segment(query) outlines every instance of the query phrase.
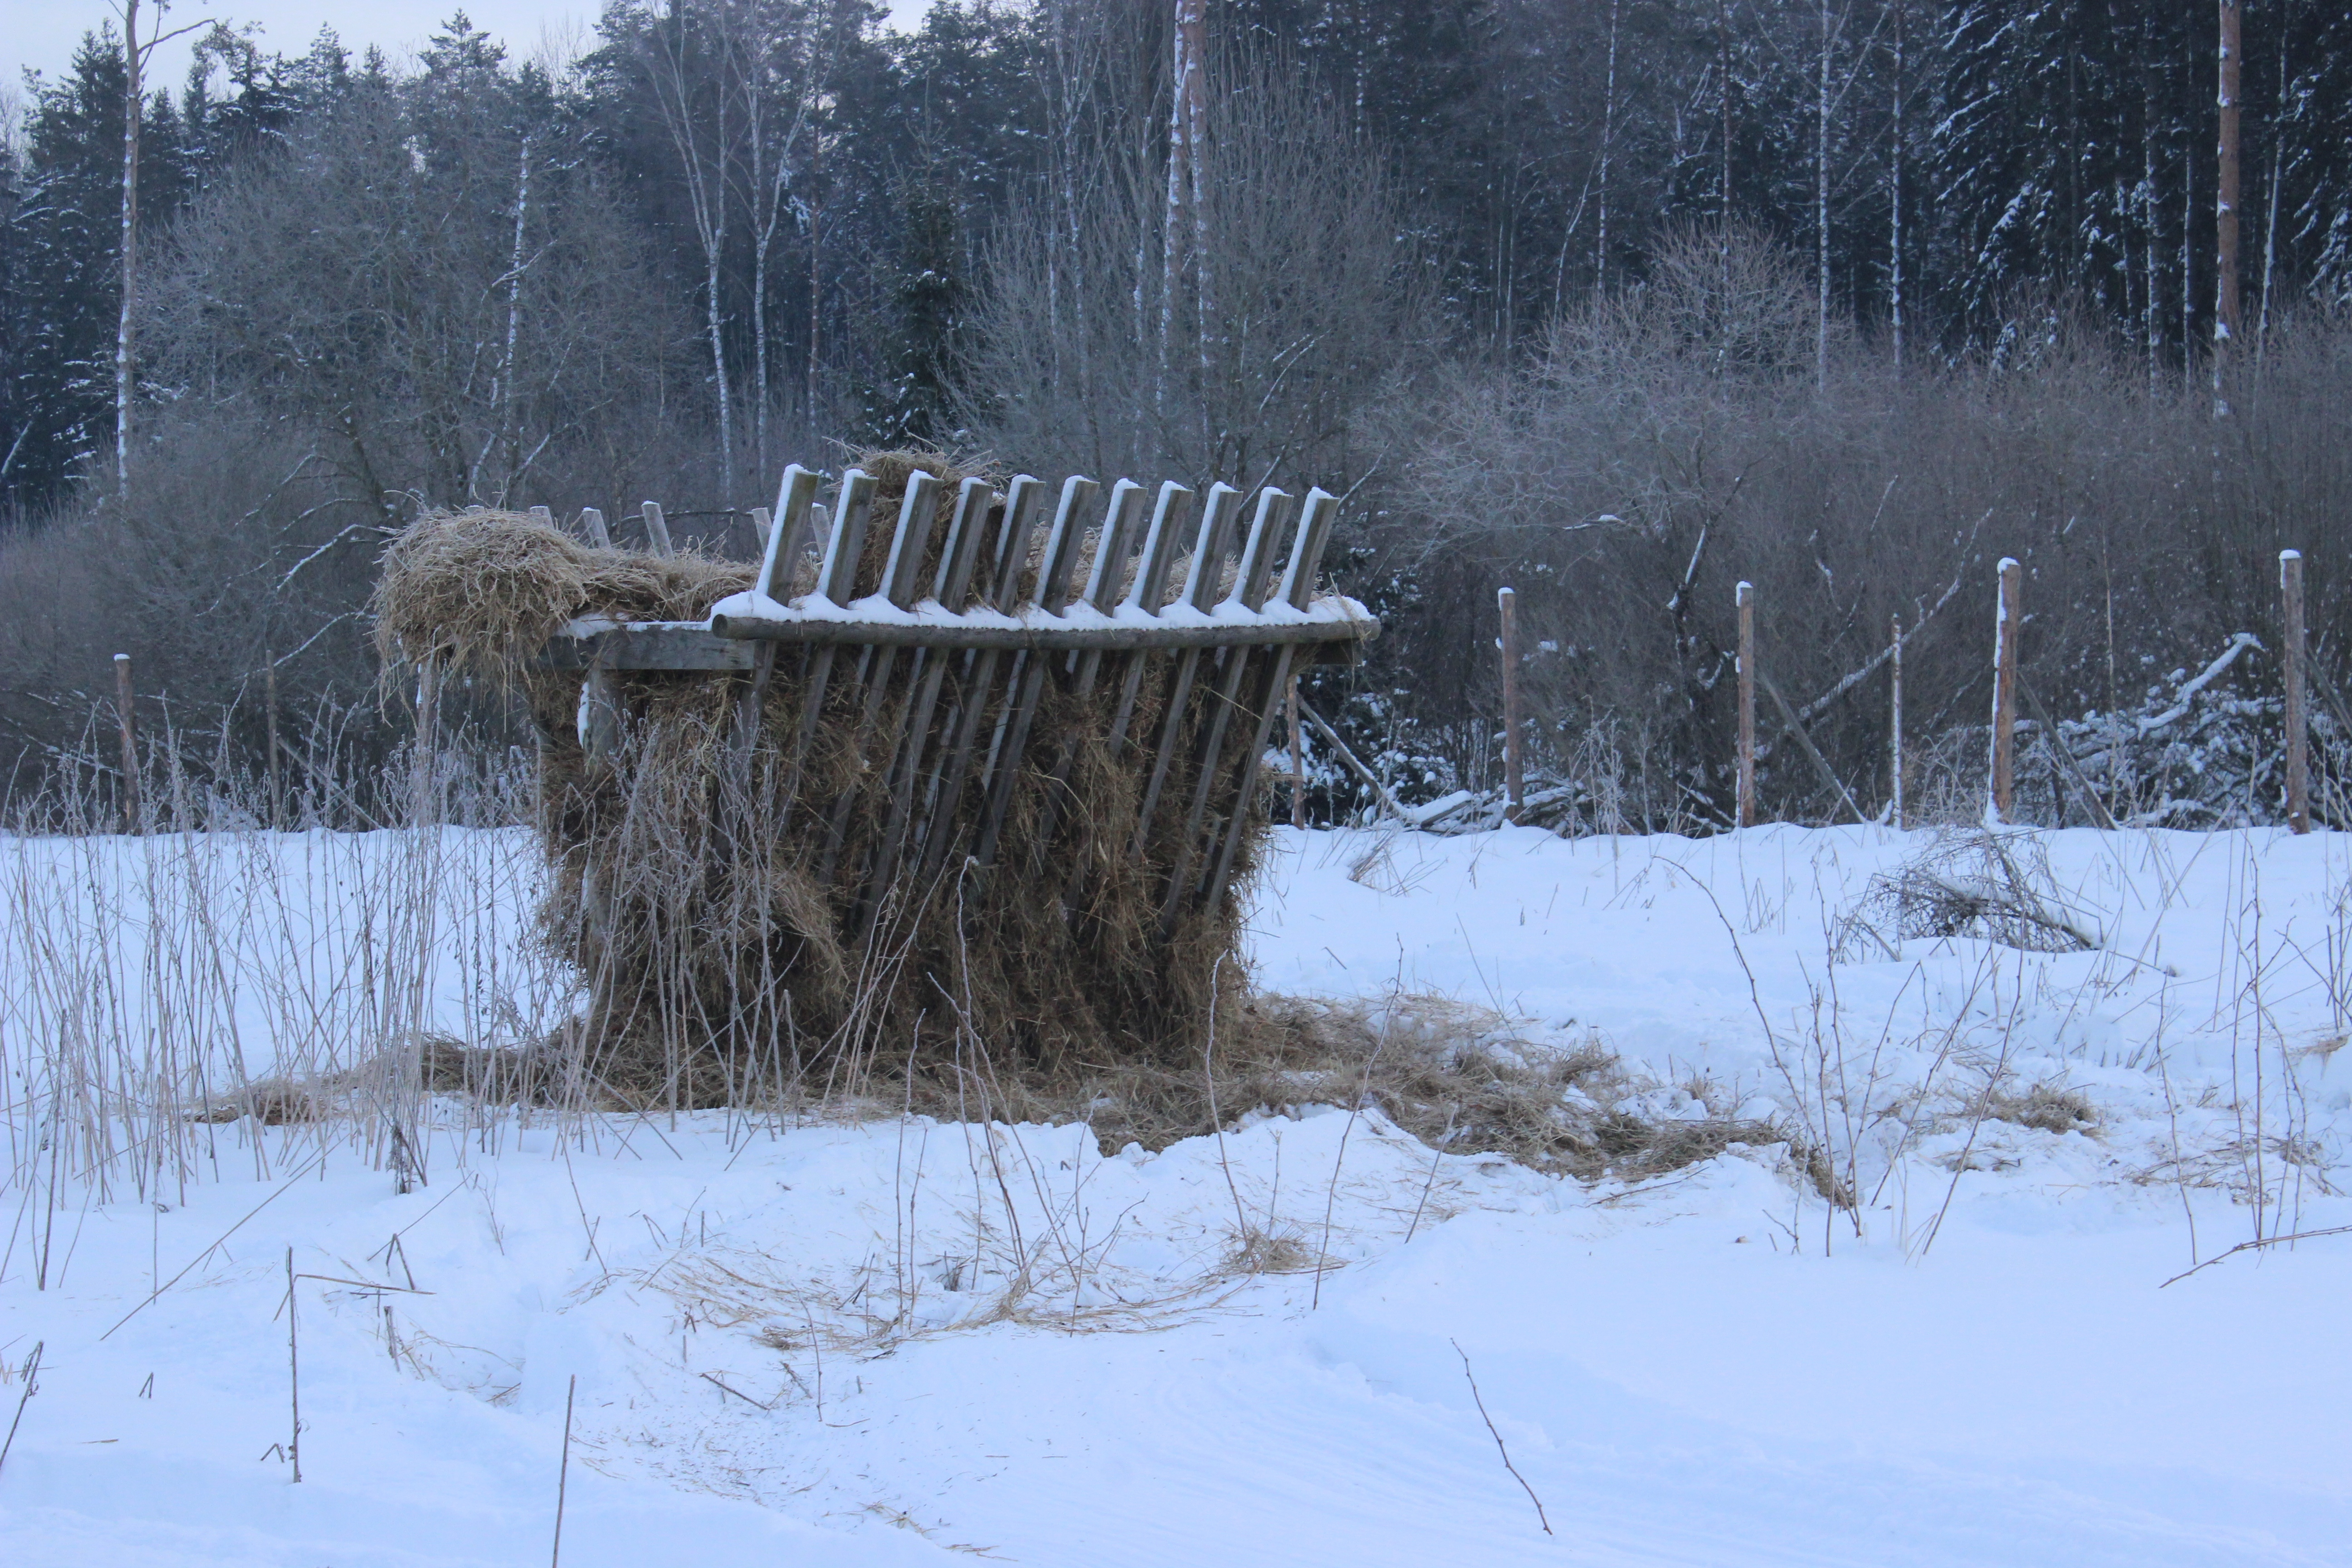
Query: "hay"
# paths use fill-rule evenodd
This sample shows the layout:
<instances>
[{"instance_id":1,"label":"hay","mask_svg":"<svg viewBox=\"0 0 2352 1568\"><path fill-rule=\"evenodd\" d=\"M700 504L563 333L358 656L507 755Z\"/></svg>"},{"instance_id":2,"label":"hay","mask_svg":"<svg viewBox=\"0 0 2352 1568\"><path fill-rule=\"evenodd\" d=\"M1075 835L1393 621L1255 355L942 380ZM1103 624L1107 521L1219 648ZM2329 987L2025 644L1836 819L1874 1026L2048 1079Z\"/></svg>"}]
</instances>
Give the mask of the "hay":
<instances>
[{"instance_id":1,"label":"hay","mask_svg":"<svg viewBox=\"0 0 2352 1568\"><path fill-rule=\"evenodd\" d=\"M589 612L624 619L699 619L718 599L751 586L752 568L691 553L667 558L590 546L536 517L509 511L478 509L425 514L403 531L387 550L370 606L383 656L509 680L569 621Z\"/></svg>"},{"instance_id":2,"label":"hay","mask_svg":"<svg viewBox=\"0 0 2352 1568\"><path fill-rule=\"evenodd\" d=\"M1637 1181L1681 1170L1741 1143L1760 1148L1786 1142L1803 1163L1802 1139L1769 1120L1745 1116L1705 1083L1685 1090L1682 1115L1658 1114L1653 1106L1664 1093L1594 1039L1566 1047L1534 1038L1517 1020L1438 994L1406 992L1377 999L1335 1000L1263 994L1243 998L1211 1058L1195 1049L1187 1059L1101 1054L1051 1076L1033 1073L961 1083L919 1076L908 1096L914 1107L945 1118L978 1113L1011 1121L1088 1121L1107 1156L1131 1142L1155 1151L1252 1112L1294 1113L1311 1106L1363 1106L1431 1147L1459 1154L1491 1154L1578 1179Z\"/></svg>"},{"instance_id":3,"label":"hay","mask_svg":"<svg viewBox=\"0 0 2352 1568\"><path fill-rule=\"evenodd\" d=\"M1227 1035L1242 1015L1236 901L1255 866L1265 807L1255 800L1232 888L1210 908L1187 908L1163 939L1160 916L1193 784L1189 761L1169 779L1140 859L1130 853L1131 826L1167 697L1165 656L1149 664L1124 751L1107 734L1123 687L1124 655L1108 656L1091 691L1076 690L1073 661L1050 658L1026 755L1013 783L992 866L969 862L986 802L976 783L950 794L944 741L967 713L982 714L972 762L979 767L1018 666L1013 657L845 649L833 657L819 711L807 713L821 651L781 648L755 710L741 674L615 671L618 735L611 759L592 768L576 735L579 675L529 667L543 641L576 616L690 619L752 580L749 564L593 550L525 515L468 511L420 519L389 552L374 604L385 648L508 682L525 697L540 736L539 837L552 870L540 934L577 966L589 1001L551 1052L568 1065L537 1073L612 1105L677 1107L855 1096L909 1071L968 1092L983 1079L1053 1083L1106 1062L1175 1065L1197 1055L1213 1013ZM877 589L908 477L919 469L939 477L942 526L965 474L940 454L895 452L856 459L878 481L855 592ZM906 797L893 796L898 741L923 690L934 690L927 771ZM1204 677L1180 719L1180 758L1192 758L1213 690ZM892 823L937 817L928 839L910 834L892 861ZM927 591L946 531L940 527L922 569Z\"/></svg>"}]
</instances>

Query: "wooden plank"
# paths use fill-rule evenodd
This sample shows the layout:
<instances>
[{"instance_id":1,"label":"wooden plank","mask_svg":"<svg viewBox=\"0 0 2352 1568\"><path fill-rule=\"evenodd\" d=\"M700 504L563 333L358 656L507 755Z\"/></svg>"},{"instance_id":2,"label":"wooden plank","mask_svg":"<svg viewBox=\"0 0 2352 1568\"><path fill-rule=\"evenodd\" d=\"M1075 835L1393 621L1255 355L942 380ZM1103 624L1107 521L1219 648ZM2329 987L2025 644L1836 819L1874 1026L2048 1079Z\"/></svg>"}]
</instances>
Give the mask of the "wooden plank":
<instances>
[{"instance_id":1,"label":"wooden plank","mask_svg":"<svg viewBox=\"0 0 2352 1568\"><path fill-rule=\"evenodd\" d=\"M891 805L883 837L863 892L857 927L862 941L877 915L905 847L918 789L930 749L932 720L942 681L951 656L946 649L918 647L908 711L901 728L898 757L889 782ZM960 609L969 595L982 539L997 499L984 479L972 478L963 480L934 581L932 598L943 605Z\"/></svg>"},{"instance_id":2,"label":"wooden plank","mask_svg":"<svg viewBox=\"0 0 2352 1568\"><path fill-rule=\"evenodd\" d=\"M820 482L819 475L796 464L787 467L780 488L777 510L778 524L768 532L754 591L760 595L780 601L790 592L791 581L806 544L812 510Z\"/></svg>"},{"instance_id":3,"label":"wooden plank","mask_svg":"<svg viewBox=\"0 0 2352 1568\"><path fill-rule=\"evenodd\" d=\"M856 569L863 552L867 518L876 481L861 469L852 468L844 475L838 489L833 521L816 589L817 595L839 604L852 595ZM774 830L781 835L788 826L799 791L801 771L820 724L830 676L841 644L820 646L811 660L803 688L802 718L785 764L782 796Z\"/></svg>"},{"instance_id":4,"label":"wooden plank","mask_svg":"<svg viewBox=\"0 0 2352 1568\"><path fill-rule=\"evenodd\" d=\"M1292 826L1300 831L1306 827L1305 803L1306 776L1303 753L1303 726L1299 710L1298 677L1295 671L1287 676L1287 695Z\"/></svg>"},{"instance_id":5,"label":"wooden plank","mask_svg":"<svg viewBox=\"0 0 2352 1568\"><path fill-rule=\"evenodd\" d=\"M909 476L879 590L894 607L907 610L914 602L917 571L937 531L939 479L929 471L917 470ZM858 771L862 774L900 650L896 644L868 649L869 667L858 672L865 684L866 699L852 743ZM862 784L854 783L839 793L828 815L825 847L819 868L819 883L830 884Z\"/></svg>"},{"instance_id":6,"label":"wooden plank","mask_svg":"<svg viewBox=\"0 0 2352 1568\"><path fill-rule=\"evenodd\" d=\"M952 739L942 756L929 817L921 833L921 850L917 862L919 875L926 879L945 861L959 805L970 774L979 732L989 714L997 688L996 673L1001 649L983 647L972 654L961 689L958 710L951 720ZM1044 483L1032 476L1020 475L1008 489L988 603L1002 614L1016 608L1020 575L1044 494Z\"/></svg>"},{"instance_id":7,"label":"wooden plank","mask_svg":"<svg viewBox=\"0 0 2352 1568\"><path fill-rule=\"evenodd\" d=\"M793 576L803 550L821 476L796 463L788 466L782 478L772 523L762 508L753 513L761 529L761 560L753 592L763 597L778 600L789 593ZM763 642L755 653L749 677L737 699L734 718L736 751L740 761L747 765L756 744L765 689L772 679L778 647Z\"/></svg>"},{"instance_id":8,"label":"wooden plank","mask_svg":"<svg viewBox=\"0 0 2352 1568\"><path fill-rule=\"evenodd\" d=\"M1141 519L1145 488L1124 478L1113 487L1082 598L1088 606L1099 611L1109 611L1117 598ZM1083 729L1074 724L1064 728L1040 808L1041 819L1034 840L1029 871L1033 876L1042 870L1045 854L1058 829L1060 811L1084 737ZM1089 649L1067 653L1073 696L1082 699L1091 694L1099 678L1104 650Z\"/></svg>"},{"instance_id":9,"label":"wooden plank","mask_svg":"<svg viewBox=\"0 0 2352 1568\"><path fill-rule=\"evenodd\" d=\"M1025 662L1018 679L1019 692L1001 754L993 758L986 775L987 799L973 857L982 868L992 863L1004 816L1019 775L1019 769L1051 661L1042 651L1029 651L1020 656ZM1060 613L1069 603L1071 581L1083 529L1082 511L1100 488L1094 479L1074 475L1066 480L1041 562L1035 603L1048 613Z\"/></svg>"},{"instance_id":10,"label":"wooden plank","mask_svg":"<svg viewBox=\"0 0 2352 1568\"><path fill-rule=\"evenodd\" d=\"M662 557L670 557L674 552L663 510L657 502L648 500L642 503L641 512L653 553Z\"/></svg>"},{"instance_id":11,"label":"wooden plank","mask_svg":"<svg viewBox=\"0 0 2352 1568\"><path fill-rule=\"evenodd\" d=\"M1187 647L1180 651L1171 680L1153 763L1139 808L1129 851L1130 858L1143 859L1159 798L1171 773L1201 658L1200 647ZM1212 485L1189 569L1183 602L1204 614L1212 607L1230 544L1242 491L1220 482Z\"/></svg>"},{"instance_id":12,"label":"wooden plank","mask_svg":"<svg viewBox=\"0 0 2352 1568\"><path fill-rule=\"evenodd\" d=\"M772 647L716 637L697 624L620 627L586 637L560 637L550 639L533 663L536 668L553 669L585 669L595 666L616 670L754 670L763 651L772 658Z\"/></svg>"},{"instance_id":13,"label":"wooden plank","mask_svg":"<svg viewBox=\"0 0 2352 1568\"><path fill-rule=\"evenodd\" d=\"M1123 607L1157 617L1178 541L1189 519L1193 492L1171 480L1161 485L1130 588L1121 603ZM1122 693L1107 735L1115 755L1123 753L1148 658L1145 643L1136 641L1122 670Z\"/></svg>"},{"instance_id":14,"label":"wooden plank","mask_svg":"<svg viewBox=\"0 0 2352 1568\"><path fill-rule=\"evenodd\" d=\"M1226 735L1253 665L1254 647L1241 646L1220 651L1223 661L1218 687L1204 720L1205 730L1196 761L1194 787L1169 877L1161 915L1163 934L1171 928L1181 904L1201 831L1218 783ZM1225 603L1255 615L1263 608L1269 588L1273 554L1284 522L1291 516L1291 496L1269 485L1262 490L1233 592Z\"/></svg>"},{"instance_id":15,"label":"wooden plank","mask_svg":"<svg viewBox=\"0 0 2352 1568\"><path fill-rule=\"evenodd\" d=\"M1759 666L1755 678L1774 703L1783 721L1787 731L1815 767L1817 773L1851 814L1857 824L1867 826L1869 820L1803 729L1795 710Z\"/></svg>"},{"instance_id":16,"label":"wooden plank","mask_svg":"<svg viewBox=\"0 0 2352 1568\"><path fill-rule=\"evenodd\" d=\"M1297 650L1285 647L1271 663L1265 693L1259 702L1256 733L1242 754L1240 776L1218 854L1204 879L1199 895L1204 906L1213 908L1223 895L1248 829L1251 799L1276 708L1271 696L1287 682ZM1282 596L1295 608L1304 608L1313 590L1337 519L1339 498L1317 486L1307 495L1282 585Z\"/></svg>"},{"instance_id":17,"label":"wooden plank","mask_svg":"<svg viewBox=\"0 0 2352 1568\"><path fill-rule=\"evenodd\" d=\"M725 639L808 646L905 647L957 649L1094 651L1177 650L1252 646L1332 644L1370 640L1378 636L1381 623L1370 616L1342 620L1036 626L1010 626L959 620L889 623L856 620L778 619L724 616L713 617L709 632Z\"/></svg>"}]
</instances>

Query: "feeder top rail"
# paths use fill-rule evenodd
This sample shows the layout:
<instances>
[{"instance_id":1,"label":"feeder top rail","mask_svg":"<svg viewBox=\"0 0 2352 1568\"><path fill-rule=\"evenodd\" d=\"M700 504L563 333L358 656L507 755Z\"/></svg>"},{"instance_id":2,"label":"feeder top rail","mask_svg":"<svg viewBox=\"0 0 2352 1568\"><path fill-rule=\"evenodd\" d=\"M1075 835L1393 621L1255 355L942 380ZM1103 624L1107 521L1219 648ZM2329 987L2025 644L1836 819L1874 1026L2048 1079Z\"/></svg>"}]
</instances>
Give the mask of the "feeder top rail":
<instances>
[{"instance_id":1,"label":"feeder top rail","mask_svg":"<svg viewBox=\"0 0 2352 1568\"><path fill-rule=\"evenodd\" d=\"M876 489L872 476L853 468L836 484L830 510L816 502L821 476L795 464L785 472L755 586L720 601L706 621L625 623L593 616L572 621L541 655L542 667L656 669L750 669L761 644L1063 650L1175 649L1242 646L1325 645L1317 651L1346 658L1380 632L1380 622L1356 599L1313 592L1339 500L1318 487L1300 502L1273 485L1261 489L1244 519L1244 492L1215 483L1188 540L1194 492L1172 480L1160 485L1145 521L1146 488L1129 479L1116 482L1098 518L1090 514L1101 487L1082 476L1066 479L1036 551L1047 486L1029 475L1017 476L1001 494L980 478L964 480L939 549L940 479L920 470L909 477L877 591L854 595ZM792 597L788 584L809 555L816 554L814 587ZM1186 567L1183 588L1165 604L1174 567Z\"/></svg>"}]
</instances>

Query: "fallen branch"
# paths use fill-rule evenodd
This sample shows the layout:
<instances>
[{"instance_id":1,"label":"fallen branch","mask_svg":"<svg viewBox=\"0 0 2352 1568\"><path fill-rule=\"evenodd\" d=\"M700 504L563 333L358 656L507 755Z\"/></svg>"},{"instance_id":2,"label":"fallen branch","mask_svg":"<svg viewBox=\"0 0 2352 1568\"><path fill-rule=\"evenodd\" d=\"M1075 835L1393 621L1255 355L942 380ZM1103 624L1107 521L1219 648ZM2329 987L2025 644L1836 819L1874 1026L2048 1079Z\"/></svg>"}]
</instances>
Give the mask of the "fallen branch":
<instances>
[{"instance_id":1,"label":"fallen branch","mask_svg":"<svg viewBox=\"0 0 2352 1568\"><path fill-rule=\"evenodd\" d=\"M1771 679L1759 666L1758 679L1781 716L1785 728L1858 824L1868 826L1870 819L1863 814L1850 794L1805 731L1794 710Z\"/></svg>"},{"instance_id":2,"label":"fallen branch","mask_svg":"<svg viewBox=\"0 0 2352 1568\"><path fill-rule=\"evenodd\" d=\"M2158 1289L2163 1289L2242 1252L2256 1250L2281 1244L2345 1234L2352 1234L2352 1226L2341 1226L2240 1243L2222 1253L2196 1265L2191 1268L2167 1279Z\"/></svg>"},{"instance_id":3,"label":"fallen branch","mask_svg":"<svg viewBox=\"0 0 2352 1568\"><path fill-rule=\"evenodd\" d=\"M1496 1443L1505 1468L1527 1493L1538 1511L1539 1522L1547 1535L1553 1535L1542 1504L1531 1487L1512 1463L1502 1437L1487 1412L1471 1369L1469 1359L1455 1341L1448 1340L1462 1360L1476 1406L1490 1434Z\"/></svg>"},{"instance_id":4,"label":"fallen branch","mask_svg":"<svg viewBox=\"0 0 2352 1568\"><path fill-rule=\"evenodd\" d=\"M1413 819L1387 788L1355 755L1331 727L1302 697L1298 702L1301 714L1321 737L1331 745L1343 763L1370 787L1384 808L1394 816L1410 823Z\"/></svg>"}]
</instances>

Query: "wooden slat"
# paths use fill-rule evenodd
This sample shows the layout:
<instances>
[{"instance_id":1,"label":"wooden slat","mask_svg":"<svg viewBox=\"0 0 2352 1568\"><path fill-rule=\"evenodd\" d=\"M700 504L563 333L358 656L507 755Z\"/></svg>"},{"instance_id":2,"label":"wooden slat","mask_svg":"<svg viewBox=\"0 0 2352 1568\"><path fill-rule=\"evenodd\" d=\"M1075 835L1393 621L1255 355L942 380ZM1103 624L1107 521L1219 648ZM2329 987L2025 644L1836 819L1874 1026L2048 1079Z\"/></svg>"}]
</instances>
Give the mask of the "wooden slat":
<instances>
[{"instance_id":1,"label":"wooden slat","mask_svg":"<svg viewBox=\"0 0 2352 1568\"><path fill-rule=\"evenodd\" d=\"M1004 816L1016 784L1034 714L1053 660L1039 649L1019 655L1025 664L1017 679L1019 693L1001 754L993 758L986 776L987 800L973 857L982 868L992 863ZM1100 488L1095 480L1074 475L1066 481L1042 559L1035 601L1041 609L1056 614L1067 606L1077 552L1084 528L1082 513Z\"/></svg>"},{"instance_id":2,"label":"wooden slat","mask_svg":"<svg viewBox=\"0 0 2352 1568\"><path fill-rule=\"evenodd\" d=\"M937 530L939 479L929 471L918 470L909 476L879 590L893 606L903 611L914 604L917 572ZM900 649L896 644L869 648L859 673L866 694L852 744L858 771L862 773ZM825 846L819 870L820 883L829 883L846 836L847 826L863 786L854 782L838 795L828 816Z\"/></svg>"},{"instance_id":3,"label":"wooden slat","mask_svg":"<svg viewBox=\"0 0 2352 1568\"><path fill-rule=\"evenodd\" d=\"M1162 911L1163 932L1171 926L1180 908L1202 823L1211 804L1230 722L1253 664L1254 646L1243 645L1221 650L1222 666L1215 693L1204 716L1204 730L1196 761L1193 790L1169 875ZM1233 591L1224 603L1255 615L1263 607L1269 590L1273 555L1293 498L1270 485L1262 490Z\"/></svg>"},{"instance_id":4,"label":"wooden slat","mask_svg":"<svg viewBox=\"0 0 2352 1568\"><path fill-rule=\"evenodd\" d=\"M1186 647L1178 654L1162 717L1152 768L1138 810L1129 853L1132 858L1143 858L1158 802L1171 772L1201 658L1200 647ZM1182 601L1197 610L1207 612L1214 602L1243 492L1221 482L1213 484L1195 543Z\"/></svg>"},{"instance_id":5,"label":"wooden slat","mask_svg":"<svg viewBox=\"0 0 2352 1568\"><path fill-rule=\"evenodd\" d=\"M1118 595L1141 519L1145 488L1123 478L1113 488L1083 595L1083 603L1098 611L1109 611ZM1040 806L1041 819L1034 839L1029 871L1033 876L1043 869L1045 857L1055 836L1063 802L1084 736L1082 728L1073 724L1064 729ZM1091 694L1099 677L1105 650L1088 649L1068 653L1072 693L1081 700Z\"/></svg>"},{"instance_id":6,"label":"wooden slat","mask_svg":"<svg viewBox=\"0 0 2352 1568\"><path fill-rule=\"evenodd\" d=\"M1157 616L1179 539L1188 521L1194 492L1171 480L1161 486L1140 553L1135 577L1121 606ZM1122 694L1107 734L1115 756L1124 752L1148 658L1139 641L1122 670Z\"/></svg>"},{"instance_id":7,"label":"wooden slat","mask_svg":"<svg viewBox=\"0 0 2352 1568\"><path fill-rule=\"evenodd\" d=\"M763 526L761 566L754 585L755 594L779 601L790 592L791 581L804 544L821 476L799 465L789 465L781 479L773 523L755 510ZM765 689L772 679L778 647L763 643L753 658L750 678L738 697L735 714L735 736L738 756L746 762L756 742Z\"/></svg>"},{"instance_id":8,"label":"wooden slat","mask_svg":"<svg viewBox=\"0 0 2352 1568\"><path fill-rule=\"evenodd\" d=\"M821 476L796 464L788 467L780 488L776 526L771 529L764 544L761 568L755 583L756 594L780 602L790 591L791 580L805 547L811 514Z\"/></svg>"},{"instance_id":9,"label":"wooden slat","mask_svg":"<svg viewBox=\"0 0 2352 1568\"><path fill-rule=\"evenodd\" d=\"M1253 742L1242 753L1238 783L1218 853L1198 893L1203 906L1213 907L1223 897L1248 826L1251 800L1275 712L1273 693L1284 689L1296 651L1285 647L1271 662L1266 683L1257 706L1258 721ZM1307 603L1337 518L1339 499L1317 486L1307 496L1288 564L1282 581L1282 595L1294 607L1303 609Z\"/></svg>"},{"instance_id":10,"label":"wooden slat","mask_svg":"<svg viewBox=\"0 0 2352 1568\"><path fill-rule=\"evenodd\" d=\"M657 502L648 500L642 503L641 512L651 548L656 555L667 558L674 553L670 536L663 510Z\"/></svg>"},{"instance_id":11,"label":"wooden slat","mask_svg":"<svg viewBox=\"0 0 2352 1568\"><path fill-rule=\"evenodd\" d=\"M876 480L861 469L852 468L844 475L838 490L834 517L816 593L838 605L852 595L857 565L862 556L867 517ZM780 834L787 827L799 792L800 773L820 722L830 676L840 645L820 646L812 658L803 689L801 720L787 760L776 831Z\"/></svg>"},{"instance_id":12,"label":"wooden slat","mask_svg":"<svg viewBox=\"0 0 2352 1568\"><path fill-rule=\"evenodd\" d=\"M904 849L918 791L930 751L932 719L950 654L943 649L918 647L916 666L910 679L913 693L901 729L898 756L888 784L891 804L885 831L862 896L857 928L862 938L879 911L882 900ZM932 599L947 606L960 608L969 595L982 542L997 497L984 479L971 477L962 482L933 584Z\"/></svg>"},{"instance_id":13,"label":"wooden slat","mask_svg":"<svg viewBox=\"0 0 2352 1568\"><path fill-rule=\"evenodd\" d=\"M923 830L918 873L927 879L945 858L958 807L971 773L979 732L995 702L998 687L996 673L1002 649L983 647L972 654L960 696L960 708L952 721L953 739L943 757L940 782L930 816ZM989 599L992 608L1009 615L1017 605L1020 578L1045 489L1042 480L1022 474L1009 486Z\"/></svg>"}]
</instances>

